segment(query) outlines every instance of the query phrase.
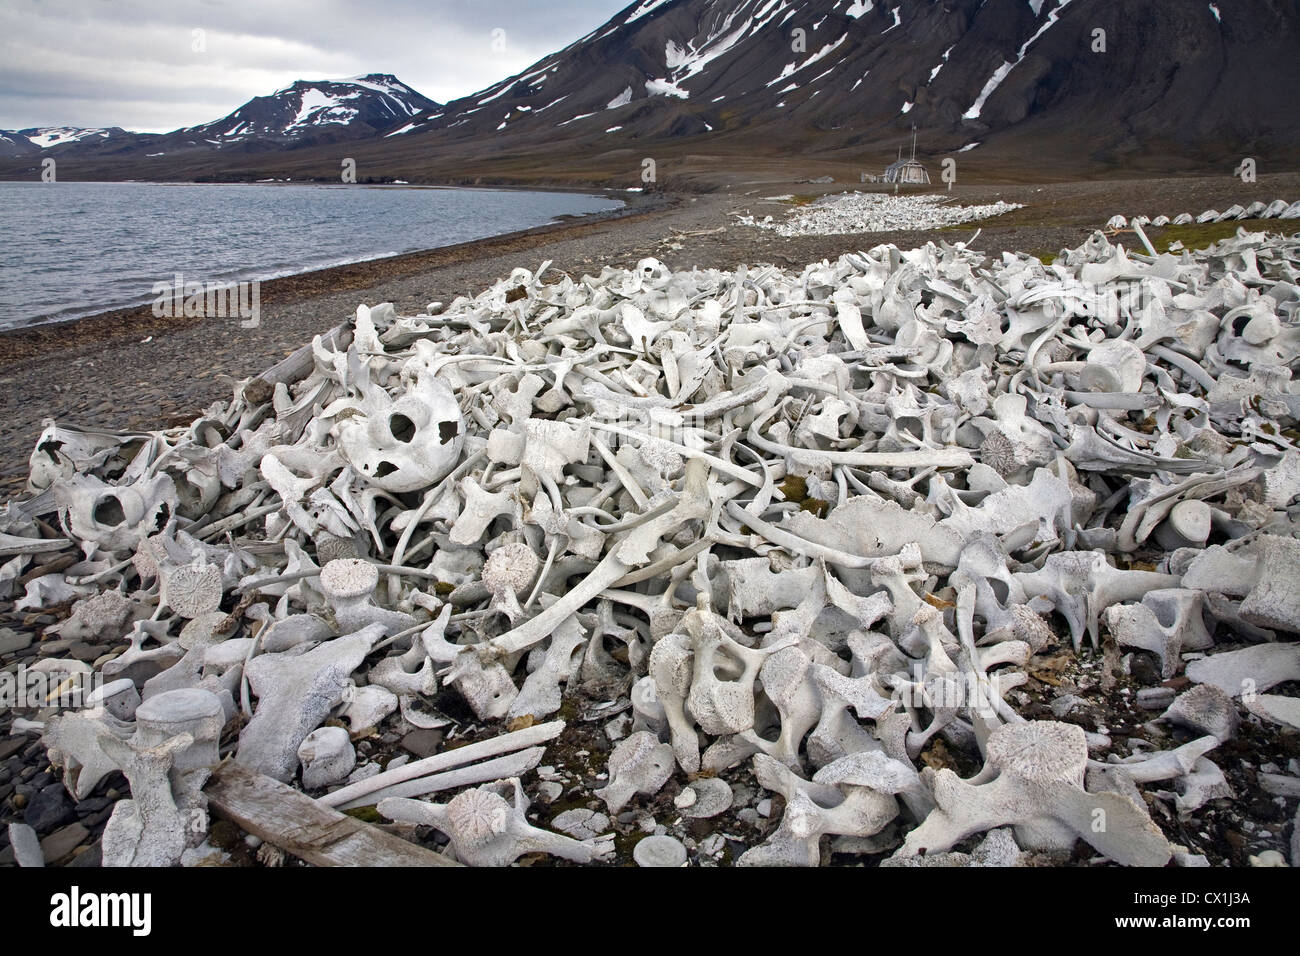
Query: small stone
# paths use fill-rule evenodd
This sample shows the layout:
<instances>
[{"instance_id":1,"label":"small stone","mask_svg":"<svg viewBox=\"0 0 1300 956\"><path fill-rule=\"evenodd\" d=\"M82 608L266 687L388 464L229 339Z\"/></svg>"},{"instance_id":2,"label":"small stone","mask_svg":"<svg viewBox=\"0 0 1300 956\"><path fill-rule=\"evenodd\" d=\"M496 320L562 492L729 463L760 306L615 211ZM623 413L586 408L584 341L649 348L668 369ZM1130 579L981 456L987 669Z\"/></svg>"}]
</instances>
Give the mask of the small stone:
<instances>
[{"instance_id":1,"label":"small stone","mask_svg":"<svg viewBox=\"0 0 1300 956\"><path fill-rule=\"evenodd\" d=\"M703 777L689 784L682 794L691 793L688 804L681 808L685 817L695 819L704 819L716 816L724 812L732 806L734 797L730 786L725 780L715 777Z\"/></svg>"},{"instance_id":2,"label":"small stone","mask_svg":"<svg viewBox=\"0 0 1300 956\"><path fill-rule=\"evenodd\" d=\"M299 746L298 755L302 765L302 782L305 789L318 789L343 781L356 766L356 754L345 728L337 726L326 726L317 729L308 735Z\"/></svg>"},{"instance_id":3,"label":"small stone","mask_svg":"<svg viewBox=\"0 0 1300 956\"><path fill-rule=\"evenodd\" d=\"M40 842L34 829L23 823L11 822L8 827L8 833L13 857L19 867L44 867L45 859Z\"/></svg>"},{"instance_id":4,"label":"small stone","mask_svg":"<svg viewBox=\"0 0 1300 956\"><path fill-rule=\"evenodd\" d=\"M72 658L86 663L90 663L98 659L102 653L102 649L85 642L76 642L68 650L68 655Z\"/></svg>"},{"instance_id":5,"label":"small stone","mask_svg":"<svg viewBox=\"0 0 1300 956\"><path fill-rule=\"evenodd\" d=\"M716 857L721 855L725 848L725 838L719 834L714 833L705 838L699 845L699 851L704 854L710 857Z\"/></svg>"},{"instance_id":6,"label":"small stone","mask_svg":"<svg viewBox=\"0 0 1300 956\"><path fill-rule=\"evenodd\" d=\"M29 633L20 633L8 628L0 628L0 655L8 654L25 649L33 643L33 636Z\"/></svg>"},{"instance_id":7,"label":"small stone","mask_svg":"<svg viewBox=\"0 0 1300 956\"><path fill-rule=\"evenodd\" d=\"M0 760L6 759L26 746L29 740L24 736L14 736L0 740Z\"/></svg>"},{"instance_id":8,"label":"small stone","mask_svg":"<svg viewBox=\"0 0 1300 956\"><path fill-rule=\"evenodd\" d=\"M53 832L40 841L40 846L46 860L53 864L67 856L78 846L90 836L90 831L79 822L67 825Z\"/></svg>"},{"instance_id":9,"label":"small stone","mask_svg":"<svg viewBox=\"0 0 1300 956\"><path fill-rule=\"evenodd\" d=\"M1066 694L1053 700L1050 706L1050 710L1058 719L1063 718L1072 711L1085 703L1082 698L1072 694Z\"/></svg>"},{"instance_id":10,"label":"small stone","mask_svg":"<svg viewBox=\"0 0 1300 956\"><path fill-rule=\"evenodd\" d=\"M772 802L770 798L764 798L757 803L755 808L759 816L766 818L770 817L772 810Z\"/></svg>"},{"instance_id":11,"label":"small stone","mask_svg":"<svg viewBox=\"0 0 1300 956\"><path fill-rule=\"evenodd\" d=\"M98 868L102 866L102 848L97 842L89 845L84 845L77 847L71 859L66 865L70 867L81 867Z\"/></svg>"},{"instance_id":12,"label":"small stone","mask_svg":"<svg viewBox=\"0 0 1300 956\"><path fill-rule=\"evenodd\" d=\"M605 734L611 743L615 743L626 737L631 725L631 720L628 714L623 713L610 720L604 727Z\"/></svg>"},{"instance_id":13,"label":"small stone","mask_svg":"<svg viewBox=\"0 0 1300 956\"><path fill-rule=\"evenodd\" d=\"M26 808L24 820L38 832L47 832L75 817L75 809L62 783L52 783L37 791Z\"/></svg>"},{"instance_id":14,"label":"small stone","mask_svg":"<svg viewBox=\"0 0 1300 956\"><path fill-rule=\"evenodd\" d=\"M426 758L438 752L441 747L444 737L443 731L434 729L417 729L407 734L401 738L400 746L417 758Z\"/></svg>"},{"instance_id":15,"label":"small stone","mask_svg":"<svg viewBox=\"0 0 1300 956\"><path fill-rule=\"evenodd\" d=\"M552 803L562 795L563 791L562 785L554 781L544 781L537 786L537 795L539 800L548 804Z\"/></svg>"}]
</instances>

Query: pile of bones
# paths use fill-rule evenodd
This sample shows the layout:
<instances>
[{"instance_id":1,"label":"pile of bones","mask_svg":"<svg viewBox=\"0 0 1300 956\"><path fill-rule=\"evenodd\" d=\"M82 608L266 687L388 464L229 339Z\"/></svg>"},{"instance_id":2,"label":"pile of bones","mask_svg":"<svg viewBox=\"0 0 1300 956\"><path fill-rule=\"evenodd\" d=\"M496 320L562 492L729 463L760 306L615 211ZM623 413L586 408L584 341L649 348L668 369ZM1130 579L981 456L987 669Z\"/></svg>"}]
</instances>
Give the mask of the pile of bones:
<instances>
[{"instance_id":1,"label":"pile of bones","mask_svg":"<svg viewBox=\"0 0 1300 956\"><path fill-rule=\"evenodd\" d=\"M999 200L991 204L963 206L952 204L948 197L936 194L895 196L871 192L851 192L821 198L796 210L780 221L769 215L760 219L748 214L736 214L736 224L771 230L783 237L905 230L927 230L948 227L1000 215L1024 207Z\"/></svg>"},{"instance_id":2,"label":"pile of bones","mask_svg":"<svg viewBox=\"0 0 1300 956\"><path fill-rule=\"evenodd\" d=\"M654 258L595 276L519 268L481 294L400 317L389 304L367 309L183 428L115 435L49 423L33 455L29 492L0 511L0 596L61 549L76 562L27 579L19 609L70 603L71 616L48 632L125 649L99 664L92 708L29 714L78 800L116 769L131 785L103 832L104 864L176 864L206 843L205 781L224 759L305 789L331 808L372 806L471 865L505 865L530 852L581 862L614 860L611 817L578 808L572 836L528 822L529 793L566 701L609 720L609 762L585 806L622 818L676 780L675 812L702 819L727 809L736 772L778 796L779 825L739 855L741 865L817 865L836 853L884 856L891 865L1005 863L1080 853L1124 865L1204 864L1155 825L1232 794L1215 752L1246 720L1281 733L1300 725L1300 700L1271 690L1300 678L1299 390L1291 377L1300 353L1300 239L1242 232L1201 253L1156 254L1136 224L1144 253L1114 245L1100 232L1050 265L1012 252L990 258L963 245L883 246L791 272L772 267L672 272ZM1121 676L1155 674L1137 693L1163 747L1066 720L1078 697L1064 694L1026 719L1030 674L1058 640ZM355 742L380 730L449 726L432 701L452 692L474 716L478 743L410 762L358 761ZM688 855L662 824L636 846L644 865L680 865ZM1294 789L1295 762L1272 776ZM45 660L75 676L89 665Z\"/></svg>"}]
</instances>

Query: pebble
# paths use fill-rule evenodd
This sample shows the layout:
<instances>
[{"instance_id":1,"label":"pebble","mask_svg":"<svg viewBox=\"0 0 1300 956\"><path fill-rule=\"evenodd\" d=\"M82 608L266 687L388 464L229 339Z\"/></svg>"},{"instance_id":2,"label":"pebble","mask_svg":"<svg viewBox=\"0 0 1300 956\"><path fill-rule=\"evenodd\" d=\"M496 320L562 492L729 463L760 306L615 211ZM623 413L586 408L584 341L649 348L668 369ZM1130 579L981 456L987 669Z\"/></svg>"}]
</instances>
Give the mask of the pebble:
<instances>
[{"instance_id":1,"label":"pebble","mask_svg":"<svg viewBox=\"0 0 1300 956\"><path fill-rule=\"evenodd\" d=\"M80 822L67 825L56 830L40 841L40 846L47 861L53 864L70 854L75 848L90 836L90 830Z\"/></svg>"},{"instance_id":2,"label":"pebble","mask_svg":"<svg viewBox=\"0 0 1300 956\"><path fill-rule=\"evenodd\" d=\"M44 867L46 858L42 852L42 845L34 829L24 823L11 822L8 827L11 854L19 867Z\"/></svg>"},{"instance_id":3,"label":"pebble","mask_svg":"<svg viewBox=\"0 0 1300 956\"><path fill-rule=\"evenodd\" d=\"M545 803L551 803L560 798L563 792L563 788L561 784L553 781L544 781L538 785L537 790L538 799Z\"/></svg>"},{"instance_id":4,"label":"pebble","mask_svg":"<svg viewBox=\"0 0 1300 956\"><path fill-rule=\"evenodd\" d=\"M71 867L85 867L98 868L102 866L102 851L99 843L77 847L71 860L67 865Z\"/></svg>"},{"instance_id":5,"label":"pebble","mask_svg":"<svg viewBox=\"0 0 1300 956\"><path fill-rule=\"evenodd\" d=\"M72 645L68 650L68 655L74 659L87 663L95 662L102 655L102 649L90 644L83 642L79 642Z\"/></svg>"},{"instance_id":6,"label":"pebble","mask_svg":"<svg viewBox=\"0 0 1300 956\"><path fill-rule=\"evenodd\" d=\"M62 783L54 783L46 786L36 792L26 807L24 815L24 820L38 832L47 832L68 821L75 813L75 809Z\"/></svg>"},{"instance_id":7,"label":"pebble","mask_svg":"<svg viewBox=\"0 0 1300 956\"><path fill-rule=\"evenodd\" d=\"M418 759L428 757L438 752L443 742L444 736L442 730L430 729L418 729L406 734L401 740L400 746Z\"/></svg>"},{"instance_id":8,"label":"pebble","mask_svg":"<svg viewBox=\"0 0 1300 956\"><path fill-rule=\"evenodd\" d=\"M105 823L111 816L114 808L110 806L93 813L86 815L81 818L81 822L85 825L93 828Z\"/></svg>"},{"instance_id":9,"label":"pebble","mask_svg":"<svg viewBox=\"0 0 1300 956\"><path fill-rule=\"evenodd\" d=\"M14 754L27 745L28 741L25 736L16 736L14 737L8 737L0 741L0 760L6 759Z\"/></svg>"},{"instance_id":10,"label":"pebble","mask_svg":"<svg viewBox=\"0 0 1300 956\"><path fill-rule=\"evenodd\" d=\"M25 649L33 643L33 636L29 633L16 632L8 628L0 628L0 655L8 654Z\"/></svg>"},{"instance_id":11,"label":"pebble","mask_svg":"<svg viewBox=\"0 0 1300 956\"><path fill-rule=\"evenodd\" d=\"M716 857L721 855L725 848L726 842L723 836L719 834L712 834L703 840L699 845L700 852L712 857Z\"/></svg>"},{"instance_id":12,"label":"pebble","mask_svg":"<svg viewBox=\"0 0 1300 956\"><path fill-rule=\"evenodd\" d=\"M617 716L604 725L604 731L610 742L616 742L622 739L627 735L631 722L628 714L624 713Z\"/></svg>"}]
</instances>

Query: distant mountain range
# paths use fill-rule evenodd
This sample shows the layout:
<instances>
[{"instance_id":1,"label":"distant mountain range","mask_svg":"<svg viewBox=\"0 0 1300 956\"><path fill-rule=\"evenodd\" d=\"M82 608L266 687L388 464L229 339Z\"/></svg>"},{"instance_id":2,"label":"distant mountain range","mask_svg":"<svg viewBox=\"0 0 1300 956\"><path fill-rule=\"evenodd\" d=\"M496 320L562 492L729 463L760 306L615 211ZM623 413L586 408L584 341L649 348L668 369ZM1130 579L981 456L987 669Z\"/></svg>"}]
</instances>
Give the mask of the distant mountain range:
<instances>
[{"instance_id":1,"label":"distant mountain range","mask_svg":"<svg viewBox=\"0 0 1300 956\"><path fill-rule=\"evenodd\" d=\"M388 74L371 74L338 81L299 81L268 96L256 97L217 121L161 134L130 133L121 129L37 128L15 131L0 131L0 157L112 155L123 157L144 153L153 156L192 149L228 149L249 152L296 148L378 136L409 123L415 115L426 115L439 105Z\"/></svg>"},{"instance_id":2,"label":"distant mountain range","mask_svg":"<svg viewBox=\"0 0 1300 956\"><path fill-rule=\"evenodd\" d=\"M301 83L249 103L215 123L154 137L117 130L28 130L0 134L0 155L18 159L44 154L85 157L99 178L151 175L247 178L258 175L337 178L339 141L370 173L416 181L488 176L506 180L553 178L626 184L640 157L655 156L707 168L709 161L753 164L763 157L804 162L887 162L916 126L924 161L955 155L1026 178L1059 178L1096 171L1231 168L1244 156L1256 157L1262 170L1300 163L1300 125L1295 122L1294 90L1300 86L1300 2L1287 0L637 0L595 31L477 94L437 105L387 74L331 83ZM18 166L7 162L0 174L16 176Z\"/></svg>"}]
</instances>

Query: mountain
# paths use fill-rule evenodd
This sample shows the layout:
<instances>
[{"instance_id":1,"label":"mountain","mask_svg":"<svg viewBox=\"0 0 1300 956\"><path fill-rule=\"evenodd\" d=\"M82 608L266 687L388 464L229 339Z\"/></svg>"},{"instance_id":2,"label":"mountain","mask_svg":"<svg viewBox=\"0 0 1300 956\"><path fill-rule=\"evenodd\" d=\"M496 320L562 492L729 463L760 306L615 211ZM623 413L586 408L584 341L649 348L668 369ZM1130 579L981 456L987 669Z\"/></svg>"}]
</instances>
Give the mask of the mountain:
<instances>
[{"instance_id":1,"label":"mountain","mask_svg":"<svg viewBox=\"0 0 1300 956\"><path fill-rule=\"evenodd\" d=\"M87 157L77 174L98 177L253 179L271 177L338 179L338 140L376 180L638 184L645 158L657 160L661 185L700 186L776 168L856 177L857 170L879 172L917 134L919 159L932 166L956 156L965 177L1032 180L1233 169L1245 156L1255 158L1261 173L1300 166L1300 125L1294 122L1293 92L1300 84L1300 0L780 0L636 0L598 29L478 93L439 106L384 73L331 83L300 83L249 103L217 122L133 141L92 138L51 148ZM17 141L21 156L0 166L0 175L31 175L30 148Z\"/></svg>"},{"instance_id":2,"label":"mountain","mask_svg":"<svg viewBox=\"0 0 1300 956\"><path fill-rule=\"evenodd\" d=\"M238 151L262 151L303 147L379 136L409 122L413 116L437 109L437 104L389 74L374 73L338 81L299 81L268 96L257 96L220 120L163 134L132 133L119 129L39 128L16 131L0 131L0 157L33 157L51 150L55 156L86 156L125 155L148 158L191 149L234 149Z\"/></svg>"},{"instance_id":3,"label":"mountain","mask_svg":"<svg viewBox=\"0 0 1300 956\"><path fill-rule=\"evenodd\" d=\"M37 127L14 131L0 131L0 157L12 157L40 155L44 150L73 144L107 143L120 144L131 140L138 135L118 128Z\"/></svg>"},{"instance_id":4,"label":"mountain","mask_svg":"<svg viewBox=\"0 0 1300 956\"><path fill-rule=\"evenodd\" d=\"M490 140L496 148L524 148L562 137L608 147L698 137L701 148L731 142L768 152L858 150L887 143L886 156L917 127L923 148L932 155L979 148L999 140L1036 150L1027 160L1057 159L1103 165L1139 155L1218 162L1261 151L1286 150L1294 158L1300 140L1291 93L1300 81L1300 5L1293 0L1209 3L1196 0L786 0L640 0L579 41L484 91L435 109L389 137L429 136L441 146Z\"/></svg>"},{"instance_id":5,"label":"mountain","mask_svg":"<svg viewBox=\"0 0 1300 956\"><path fill-rule=\"evenodd\" d=\"M254 98L230 114L214 122L179 130L167 136L168 141L225 146L236 144L258 143L262 145L293 146L366 137L387 132L410 122L413 116L434 110L439 105L390 75L376 73L338 81L297 81L289 87L268 96Z\"/></svg>"}]
</instances>

